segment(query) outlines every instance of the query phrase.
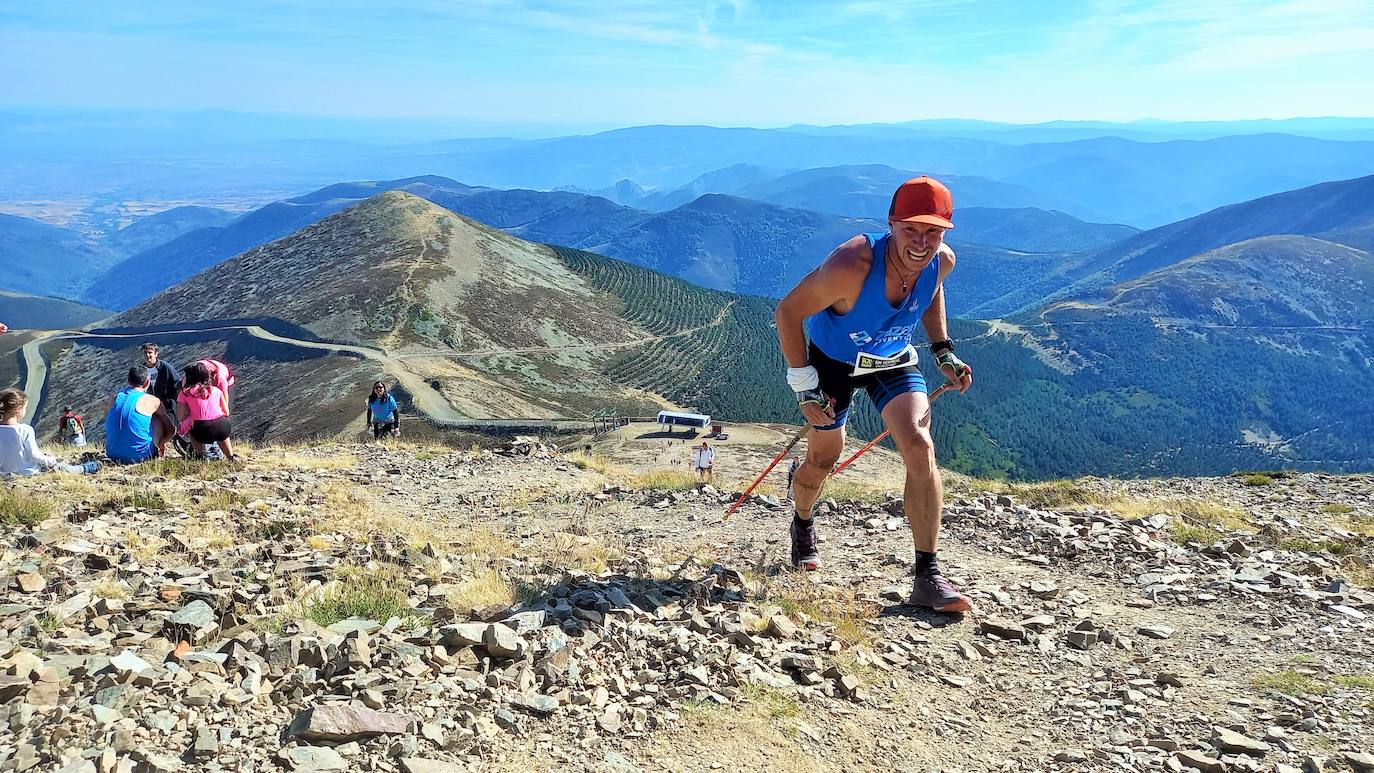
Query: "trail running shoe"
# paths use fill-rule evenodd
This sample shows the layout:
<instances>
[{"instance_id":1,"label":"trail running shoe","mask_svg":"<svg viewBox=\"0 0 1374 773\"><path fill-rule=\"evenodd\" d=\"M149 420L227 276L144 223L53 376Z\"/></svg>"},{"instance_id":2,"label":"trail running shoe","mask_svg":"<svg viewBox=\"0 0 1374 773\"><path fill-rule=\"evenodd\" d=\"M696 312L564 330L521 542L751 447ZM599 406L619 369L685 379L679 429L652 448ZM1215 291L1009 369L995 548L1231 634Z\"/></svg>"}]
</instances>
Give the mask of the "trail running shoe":
<instances>
[{"instance_id":1,"label":"trail running shoe","mask_svg":"<svg viewBox=\"0 0 1374 773\"><path fill-rule=\"evenodd\" d=\"M794 516L790 530L791 538L791 556L794 566L808 571L812 571L820 568L817 533L814 520L799 521Z\"/></svg>"},{"instance_id":2,"label":"trail running shoe","mask_svg":"<svg viewBox=\"0 0 1374 773\"><path fill-rule=\"evenodd\" d=\"M195 456L194 448L187 437L180 435L173 436L172 443L174 449L181 457L192 460Z\"/></svg>"},{"instance_id":3,"label":"trail running shoe","mask_svg":"<svg viewBox=\"0 0 1374 773\"><path fill-rule=\"evenodd\" d=\"M972 604L970 599L957 591L941 571L938 560L933 560L925 569L917 571L914 579L912 592L907 601L908 605L926 607L938 612L962 612L971 610Z\"/></svg>"}]
</instances>

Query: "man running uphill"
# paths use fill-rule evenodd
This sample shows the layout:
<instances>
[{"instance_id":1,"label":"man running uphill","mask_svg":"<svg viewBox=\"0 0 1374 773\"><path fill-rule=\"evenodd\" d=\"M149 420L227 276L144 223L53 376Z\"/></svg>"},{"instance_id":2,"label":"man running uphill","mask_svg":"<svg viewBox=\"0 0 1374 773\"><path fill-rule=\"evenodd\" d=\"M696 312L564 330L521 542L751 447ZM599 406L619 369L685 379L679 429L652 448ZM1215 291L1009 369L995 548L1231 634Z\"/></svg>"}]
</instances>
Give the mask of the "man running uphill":
<instances>
[{"instance_id":1,"label":"man running uphill","mask_svg":"<svg viewBox=\"0 0 1374 773\"><path fill-rule=\"evenodd\" d=\"M902 184L894 194L889 213L889 233L858 235L840 246L781 300L775 315L781 348L789 367L787 377L807 421L812 424L805 461L794 475L795 513L791 528L792 560L797 566L814 571L820 564L812 510L823 485L844 447L846 421L855 388L864 387L902 455L906 472L904 508L915 546L914 586L908 603L944 612L966 611L972 603L944 578L936 555L944 494L931 439L929 403L912 338L918 324L926 330L942 373L963 392L972 384L972 370L958 359L947 334L943 282L955 266L955 255L941 240L952 224L952 197L943 184L922 176ZM811 342L807 343L802 322L809 319Z\"/></svg>"}]
</instances>

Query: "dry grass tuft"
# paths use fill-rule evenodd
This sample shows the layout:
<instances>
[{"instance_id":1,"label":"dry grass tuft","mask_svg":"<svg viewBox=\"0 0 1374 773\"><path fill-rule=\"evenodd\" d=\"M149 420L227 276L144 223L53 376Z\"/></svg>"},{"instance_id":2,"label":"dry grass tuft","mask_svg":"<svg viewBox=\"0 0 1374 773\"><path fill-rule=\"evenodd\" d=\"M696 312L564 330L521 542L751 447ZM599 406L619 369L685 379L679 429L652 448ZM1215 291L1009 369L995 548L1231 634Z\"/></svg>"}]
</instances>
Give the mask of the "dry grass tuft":
<instances>
[{"instance_id":1,"label":"dry grass tuft","mask_svg":"<svg viewBox=\"0 0 1374 773\"><path fill-rule=\"evenodd\" d=\"M466 529L456 534L454 542L458 551L485 560L493 560L514 555L516 547L505 534L488 525L480 525L475 527Z\"/></svg>"},{"instance_id":2,"label":"dry grass tuft","mask_svg":"<svg viewBox=\"0 0 1374 773\"><path fill-rule=\"evenodd\" d=\"M169 543L160 537L145 535L139 532L130 530L126 532L125 537L126 544L132 556L141 563L146 563L152 560L162 553L167 548Z\"/></svg>"},{"instance_id":3,"label":"dry grass tuft","mask_svg":"<svg viewBox=\"0 0 1374 773\"><path fill-rule=\"evenodd\" d=\"M182 522L179 529L181 535L194 544L201 544L213 549L222 549L230 547L235 544L233 534L221 523L217 520L199 519L189 519Z\"/></svg>"},{"instance_id":4,"label":"dry grass tuft","mask_svg":"<svg viewBox=\"0 0 1374 773\"><path fill-rule=\"evenodd\" d=\"M447 600L458 608L466 608L473 609L490 606L509 606L517 600L516 588L505 576L495 569L487 568L470 577L464 579L448 594Z\"/></svg>"},{"instance_id":5,"label":"dry grass tuft","mask_svg":"<svg viewBox=\"0 0 1374 773\"><path fill-rule=\"evenodd\" d=\"M366 542L378 537L389 540L401 541L412 547L421 547L427 544L445 545L452 540L440 524L400 512L390 507L380 505L366 489L355 484L336 482L326 490L324 504L320 509L320 514L305 527L308 533L322 535L336 535L353 541Z\"/></svg>"},{"instance_id":6,"label":"dry grass tuft","mask_svg":"<svg viewBox=\"0 0 1374 773\"><path fill-rule=\"evenodd\" d=\"M886 501L887 490L881 487L863 484L852 480L836 480L830 479L821 494L821 499L830 498L842 503L850 502L873 505L881 504Z\"/></svg>"},{"instance_id":7,"label":"dry grass tuft","mask_svg":"<svg viewBox=\"0 0 1374 773\"><path fill-rule=\"evenodd\" d=\"M254 460L268 462L272 467L297 470L326 471L333 470L352 469L357 466L358 458L353 453L332 453L324 455L303 452L304 449L285 447L269 447L254 455Z\"/></svg>"},{"instance_id":8,"label":"dry grass tuft","mask_svg":"<svg viewBox=\"0 0 1374 773\"><path fill-rule=\"evenodd\" d=\"M623 555L623 551L611 547L590 537L576 535L568 533L559 533L554 536L552 549L546 558L561 568L573 568L595 574L605 571L613 561Z\"/></svg>"},{"instance_id":9,"label":"dry grass tuft","mask_svg":"<svg viewBox=\"0 0 1374 773\"><path fill-rule=\"evenodd\" d=\"M652 470L644 473L632 475L625 481L625 485L633 489L649 491L684 491L692 489L697 485L698 479L696 475L690 472L675 470Z\"/></svg>"},{"instance_id":10,"label":"dry grass tuft","mask_svg":"<svg viewBox=\"0 0 1374 773\"><path fill-rule=\"evenodd\" d=\"M243 462L217 461L207 462L168 457L140 463L137 467L139 472L151 476L158 476L174 479L193 479L206 481L217 480L233 473L243 470L245 466ZM235 446L239 446L238 440ZM240 450L241 446L235 450Z\"/></svg>"},{"instance_id":11,"label":"dry grass tuft","mask_svg":"<svg viewBox=\"0 0 1374 773\"><path fill-rule=\"evenodd\" d=\"M610 475L617 472L621 472L620 468L603 458L582 450L578 450L564 455L565 459L580 469L592 471L604 475Z\"/></svg>"},{"instance_id":12,"label":"dry grass tuft","mask_svg":"<svg viewBox=\"0 0 1374 773\"><path fill-rule=\"evenodd\" d=\"M34 527L51 516L54 509L54 503L50 497L37 495L19 489L2 489L0 493L0 524L11 526L20 525Z\"/></svg>"},{"instance_id":13,"label":"dry grass tuft","mask_svg":"<svg viewBox=\"0 0 1374 773\"><path fill-rule=\"evenodd\" d=\"M172 508L172 504L158 491L150 488L138 488L140 489L117 490L95 505L98 510L120 510L124 508L135 508L145 510L149 512L163 512Z\"/></svg>"},{"instance_id":14,"label":"dry grass tuft","mask_svg":"<svg viewBox=\"0 0 1374 773\"><path fill-rule=\"evenodd\" d=\"M105 578L95 584L91 589L92 595L98 598L124 600L131 598L132 593L130 588L125 582L112 578Z\"/></svg>"}]
</instances>

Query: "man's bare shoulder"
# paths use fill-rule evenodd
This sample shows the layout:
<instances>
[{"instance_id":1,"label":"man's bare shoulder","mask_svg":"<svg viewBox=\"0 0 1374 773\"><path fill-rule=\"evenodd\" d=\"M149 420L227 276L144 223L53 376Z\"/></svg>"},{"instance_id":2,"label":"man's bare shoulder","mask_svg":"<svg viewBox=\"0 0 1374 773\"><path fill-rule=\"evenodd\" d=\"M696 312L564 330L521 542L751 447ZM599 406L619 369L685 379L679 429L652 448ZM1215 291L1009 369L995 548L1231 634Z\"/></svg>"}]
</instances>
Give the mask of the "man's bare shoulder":
<instances>
[{"instance_id":1,"label":"man's bare shoulder","mask_svg":"<svg viewBox=\"0 0 1374 773\"><path fill-rule=\"evenodd\" d=\"M872 264L873 258L871 246L863 235L857 235L839 246L827 257L822 267L827 274L836 279L851 279L856 276L866 276Z\"/></svg>"}]
</instances>

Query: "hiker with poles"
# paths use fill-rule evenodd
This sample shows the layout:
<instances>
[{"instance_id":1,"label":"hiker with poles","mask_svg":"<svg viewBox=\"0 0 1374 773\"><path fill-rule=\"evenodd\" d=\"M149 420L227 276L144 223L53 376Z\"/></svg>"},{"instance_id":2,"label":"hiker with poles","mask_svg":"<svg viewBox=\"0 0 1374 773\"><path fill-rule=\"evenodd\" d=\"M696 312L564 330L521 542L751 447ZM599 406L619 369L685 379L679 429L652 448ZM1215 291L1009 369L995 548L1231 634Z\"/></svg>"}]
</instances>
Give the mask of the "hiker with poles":
<instances>
[{"instance_id":1,"label":"hiker with poles","mask_svg":"<svg viewBox=\"0 0 1374 773\"><path fill-rule=\"evenodd\" d=\"M942 242L945 231L953 227L952 195L944 185L928 177L918 177L899 185L890 204L887 233L860 234L841 245L782 299L775 314L780 345L788 366L787 380L810 427L806 457L793 476L795 512L790 526L792 563L809 571L820 568L817 532L811 513L826 480L844 448L846 424L854 389L864 388L902 456L906 472L903 505L915 547L914 587L907 603L943 612L969 611L972 603L943 576L936 554L944 496L930 432L930 403L912 339L919 325L926 332L941 372L962 393L972 384L972 369L959 359L948 336L942 283L955 266L955 254ZM810 344L802 324L809 320Z\"/></svg>"}]
</instances>

